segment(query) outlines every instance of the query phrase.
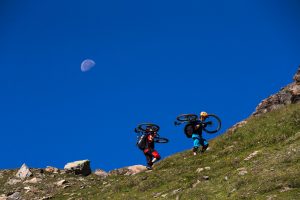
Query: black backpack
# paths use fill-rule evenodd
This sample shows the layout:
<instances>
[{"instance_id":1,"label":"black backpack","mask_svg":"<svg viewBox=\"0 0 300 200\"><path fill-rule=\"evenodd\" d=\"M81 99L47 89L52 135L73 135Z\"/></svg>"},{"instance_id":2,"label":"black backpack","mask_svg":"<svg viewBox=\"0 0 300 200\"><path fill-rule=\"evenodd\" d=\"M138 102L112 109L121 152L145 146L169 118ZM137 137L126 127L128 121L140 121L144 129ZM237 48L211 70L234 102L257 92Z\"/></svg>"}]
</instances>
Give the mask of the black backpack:
<instances>
[{"instance_id":1,"label":"black backpack","mask_svg":"<svg viewBox=\"0 0 300 200\"><path fill-rule=\"evenodd\" d=\"M143 134L139 137L138 137L136 145L137 145L140 150L144 150L146 148L146 144L147 136L146 134Z\"/></svg>"}]
</instances>

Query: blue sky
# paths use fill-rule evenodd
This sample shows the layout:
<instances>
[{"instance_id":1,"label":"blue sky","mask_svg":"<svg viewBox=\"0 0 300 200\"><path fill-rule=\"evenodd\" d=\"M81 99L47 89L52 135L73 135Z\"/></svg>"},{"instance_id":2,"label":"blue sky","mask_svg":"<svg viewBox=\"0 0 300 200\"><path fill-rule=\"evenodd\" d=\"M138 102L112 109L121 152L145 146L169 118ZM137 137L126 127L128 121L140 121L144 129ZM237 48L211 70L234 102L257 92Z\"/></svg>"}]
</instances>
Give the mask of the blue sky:
<instances>
[{"instance_id":1,"label":"blue sky","mask_svg":"<svg viewBox=\"0 0 300 200\"><path fill-rule=\"evenodd\" d=\"M170 138L170 143L156 146L163 157L191 148L193 143L183 135L182 128L173 126L174 119L180 113L198 113L203 110L219 115L223 122L222 133L232 125L250 115L260 101L292 81L292 77L300 63L300 23L299 4L296 0L252 1L123 1L119 0L103 1L59 1L55 0L35 1L2 0L0 4L0 86L0 117L1 123L0 168L16 168L25 162L31 167L44 167L49 165L61 168L70 161L90 158L93 169L98 168L107 170L135 164L145 164L145 158L135 145L135 135L133 130L139 122L152 122L161 125L160 135ZM80 63L87 58L93 59L97 65L85 74L80 69Z\"/></svg>"}]
</instances>

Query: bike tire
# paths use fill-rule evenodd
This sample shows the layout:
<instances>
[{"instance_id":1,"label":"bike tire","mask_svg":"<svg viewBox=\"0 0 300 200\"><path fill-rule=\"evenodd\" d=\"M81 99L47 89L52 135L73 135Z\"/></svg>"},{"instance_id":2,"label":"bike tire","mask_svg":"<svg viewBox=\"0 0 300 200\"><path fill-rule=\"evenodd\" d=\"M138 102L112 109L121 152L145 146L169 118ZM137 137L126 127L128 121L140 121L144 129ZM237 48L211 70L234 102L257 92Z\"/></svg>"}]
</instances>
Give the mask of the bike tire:
<instances>
[{"instance_id":1,"label":"bike tire","mask_svg":"<svg viewBox=\"0 0 300 200\"><path fill-rule=\"evenodd\" d=\"M178 116L177 117L176 119L180 122L188 122L197 120L198 116L195 114L182 114Z\"/></svg>"},{"instance_id":2,"label":"bike tire","mask_svg":"<svg viewBox=\"0 0 300 200\"><path fill-rule=\"evenodd\" d=\"M207 123L207 122L211 122L211 124L209 124L205 127L203 129L206 133L213 134L217 132L221 129L221 120L217 115L213 114L209 114L207 118L206 118L204 122ZM210 120L212 121L209 121Z\"/></svg>"},{"instance_id":3,"label":"bike tire","mask_svg":"<svg viewBox=\"0 0 300 200\"><path fill-rule=\"evenodd\" d=\"M160 137L155 137L154 140L155 143L168 143L169 141L169 139Z\"/></svg>"},{"instance_id":4,"label":"bike tire","mask_svg":"<svg viewBox=\"0 0 300 200\"><path fill-rule=\"evenodd\" d=\"M145 132L147 128L149 128L154 129L152 130L158 132L160 128L158 125L151 123L142 123L138 125L136 129L139 131L144 132Z\"/></svg>"}]
</instances>

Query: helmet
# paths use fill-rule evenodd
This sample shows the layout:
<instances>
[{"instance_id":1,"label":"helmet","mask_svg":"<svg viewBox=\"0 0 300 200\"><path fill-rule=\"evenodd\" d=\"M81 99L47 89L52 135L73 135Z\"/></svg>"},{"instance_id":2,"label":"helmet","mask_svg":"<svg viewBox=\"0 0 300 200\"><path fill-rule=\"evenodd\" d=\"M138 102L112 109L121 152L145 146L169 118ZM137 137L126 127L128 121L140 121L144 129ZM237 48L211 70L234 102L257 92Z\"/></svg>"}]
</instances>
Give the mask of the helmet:
<instances>
[{"instance_id":1,"label":"helmet","mask_svg":"<svg viewBox=\"0 0 300 200\"><path fill-rule=\"evenodd\" d=\"M207 112L202 111L200 114L200 117L207 118L205 117L209 117L208 116Z\"/></svg>"}]
</instances>

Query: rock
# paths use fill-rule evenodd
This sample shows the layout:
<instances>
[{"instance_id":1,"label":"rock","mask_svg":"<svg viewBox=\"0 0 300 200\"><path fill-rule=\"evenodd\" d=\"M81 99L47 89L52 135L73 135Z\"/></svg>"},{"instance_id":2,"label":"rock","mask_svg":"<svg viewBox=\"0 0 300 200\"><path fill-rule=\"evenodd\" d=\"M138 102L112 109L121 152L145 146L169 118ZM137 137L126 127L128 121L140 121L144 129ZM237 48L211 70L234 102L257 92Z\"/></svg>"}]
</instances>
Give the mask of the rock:
<instances>
[{"instance_id":1,"label":"rock","mask_svg":"<svg viewBox=\"0 0 300 200\"><path fill-rule=\"evenodd\" d=\"M204 172L204 168L199 168L195 171L198 173L202 172L203 170Z\"/></svg>"},{"instance_id":2,"label":"rock","mask_svg":"<svg viewBox=\"0 0 300 200\"><path fill-rule=\"evenodd\" d=\"M32 189L28 186L24 187L24 190L28 190Z\"/></svg>"},{"instance_id":3,"label":"rock","mask_svg":"<svg viewBox=\"0 0 300 200\"><path fill-rule=\"evenodd\" d=\"M143 172L148 172L146 166L140 165L135 165L127 167L126 167L113 170L108 173L108 175L133 175Z\"/></svg>"},{"instance_id":4,"label":"rock","mask_svg":"<svg viewBox=\"0 0 300 200\"><path fill-rule=\"evenodd\" d=\"M168 195L167 193L162 195L160 196L164 198Z\"/></svg>"},{"instance_id":5,"label":"rock","mask_svg":"<svg viewBox=\"0 0 300 200\"><path fill-rule=\"evenodd\" d=\"M203 176L204 181L205 180L209 180L209 176Z\"/></svg>"},{"instance_id":6,"label":"rock","mask_svg":"<svg viewBox=\"0 0 300 200\"><path fill-rule=\"evenodd\" d=\"M212 169L208 166L203 168L206 170L208 170Z\"/></svg>"},{"instance_id":7,"label":"rock","mask_svg":"<svg viewBox=\"0 0 300 200\"><path fill-rule=\"evenodd\" d=\"M300 84L300 65L296 73L293 78L296 83L299 84Z\"/></svg>"},{"instance_id":8,"label":"rock","mask_svg":"<svg viewBox=\"0 0 300 200\"><path fill-rule=\"evenodd\" d=\"M0 195L0 200L7 200L8 197L4 194Z\"/></svg>"},{"instance_id":9,"label":"rock","mask_svg":"<svg viewBox=\"0 0 300 200\"><path fill-rule=\"evenodd\" d=\"M285 186L284 188L280 190L280 192L284 192L292 190L292 188Z\"/></svg>"},{"instance_id":10,"label":"rock","mask_svg":"<svg viewBox=\"0 0 300 200\"><path fill-rule=\"evenodd\" d=\"M242 121L237 123L230 128L229 127L228 132L232 133L236 131L235 130L242 127L246 124L247 124L247 121L245 120Z\"/></svg>"},{"instance_id":11,"label":"rock","mask_svg":"<svg viewBox=\"0 0 300 200\"><path fill-rule=\"evenodd\" d=\"M46 172L51 173L59 173L59 169L51 166L47 166L45 169Z\"/></svg>"},{"instance_id":12,"label":"rock","mask_svg":"<svg viewBox=\"0 0 300 200\"><path fill-rule=\"evenodd\" d=\"M36 184L41 182L42 180L42 179L34 177L35 178L33 178L29 180L24 181L24 183Z\"/></svg>"},{"instance_id":13,"label":"rock","mask_svg":"<svg viewBox=\"0 0 300 200\"><path fill-rule=\"evenodd\" d=\"M114 169L114 170L109 171L108 175L110 176L111 175L125 175L129 170L129 169L125 167L125 168Z\"/></svg>"},{"instance_id":14,"label":"rock","mask_svg":"<svg viewBox=\"0 0 300 200\"><path fill-rule=\"evenodd\" d=\"M27 178L28 177L32 176L32 173L31 172L25 163L24 163L19 170L16 175L16 177L23 179Z\"/></svg>"},{"instance_id":15,"label":"rock","mask_svg":"<svg viewBox=\"0 0 300 200\"><path fill-rule=\"evenodd\" d=\"M155 193L153 197L156 198L157 198L163 193L159 192L161 193Z\"/></svg>"},{"instance_id":16,"label":"rock","mask_svg":"<svg viewBox=\"0 0 300 200\"><path fill-rule=\"evenodd\" d=\"M78 174L86 176L90 174L91 174L90 161L88 160L80 160L82 161L78 161L67 163L64 168L64 169L66 172L67 173L74 173L76 175L80 175Z\"/></svg>"},{"instance_id":17,"label":"rock","mask_svg":"<svg viewBox=\"0 0 300 200\"><path fill-rule=\"evenodd\" d=\"M47 195L49 196L45 196L40 199L41 200L45 200L52 199L54 197L51 195Z\"/></svg>"},{"instance_id":18,"label":"rock","mask_svg":"<svg viewBox=\"0 0 300 200\"><path fill-rule=\"evenodd\" d=\"M14 179L10 179L5 183L9 185L14 185L21 182L21 180L20 179L16 179L12 178Z\"/></svg>"},{"instance_id":19,"label":"rock","mask_svg":"<svg viewBox=\"0 0 300 200\"><path fill-rule=\"evenodd\" d=\"M21 196L20 192L16 192L8 196L7 200L21 200L22 199Z\"/></svg>"},{"instance_id":20,"label":"rock","mask_svg":"<svg viewBox=\"0 0 300 200\"><path fill-rule=\"evenodd\" d=\"M57 186L61 186L67 183L67 181L65 180L61 180L57 182L56 183Z\"/></svg>"},{"instance_id":21,"label":"rock","mask_svg":"<svg viewBox=\"0 0 300 200\"><path fill-rule=\"evenodd\" d=\"M103 178L107 177L108 175L108 173L103 170L99 169L97 169L94 173L94 174Z\"/></svg>"},{"instance_id":22,"label":"rock","mask_svg":"<svg viewBox=\"0 0 300 200\"><path fill-rule=\"evenodd\" d=\"M65 185L64 184L63 189L70 187L70 185Z\"/></svg>"},{"instance_id":23,"label":"rock","mask_svg":"<svg viewBox=\"0 0 300 200\"><path fill-rule=\"evenodd\" d=\"M182 190L181 188L177 189L172 191L172 195L176 194ZM163 196L163 195L162 194L162 196Z\"/></svg>"},{"instance_id":24,"label":"rock","mask_svg":"<svg viewBox=\"0 0 300 200\"><path fill-rule=\"evenodd\" d=\"M194 188L202 181L198 180L197 181L197 182L192 185L192 188Z\"/></svg>"},{"instance_id":25,"label":"rock","mask_svg":"<svg viewBox=\"0 0 300 200\"><path fill-rule=\"evenodd\" d=\"M256 156L259 152L260 151L255 151L252 153L243 160L247 161L251 159Z\"/></svg>"},{"instance_id":26,"label":"rock","mask_svg":"<svg viewBox=\"0 0 300 200\"><path fill-rule=\"evenodd\" d=\"M288 104L300 103L300 81L299 83L300 75L300 65L299 67L294 77L293 76L294 82L288 85L282 89L277 93L265 99L257 106L255 112L251 115L256 116L257 116L270 111L275 110Z\"/></svg>"},{"instance_id":27,"label":"rock","mask_svg":"<svg viewBox=\"0 0 300 200\"><path fill-rule=\"evenodd\" d=\"M243 176L248 173L246 169L247 168L238 168L237 170L239 175Z\"/></svg>"},{"instance_id":28,"label":"rock","mask_svg":"<svg viewBox=\"0 0 300 200\"><path fill-rule=\"evenodd\" d=\"M124 174L126 175L133 175L143 172L147 170L146 166L140 165L135 165L131 166L127 167L127 168L129 171Z\"/></svg>"},{"instance_id":29,"label":"rock","mask_svg":"<svg viewBox=\"0 0 300 200\"><path fill-rule=\"evenodd\" d=\"M226 175L224 178L225 181L228 181L228 177Z\"/></svg>"}]
</instances>

